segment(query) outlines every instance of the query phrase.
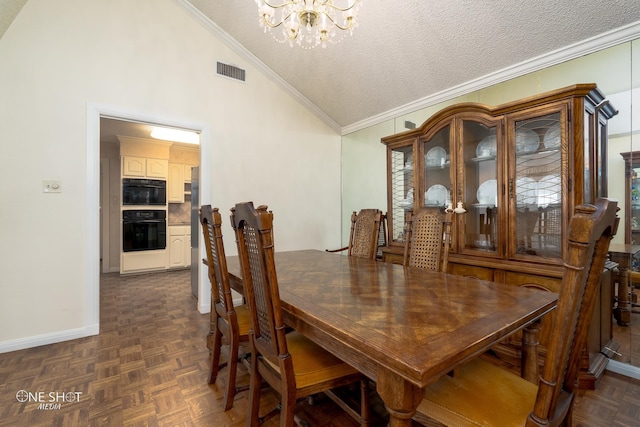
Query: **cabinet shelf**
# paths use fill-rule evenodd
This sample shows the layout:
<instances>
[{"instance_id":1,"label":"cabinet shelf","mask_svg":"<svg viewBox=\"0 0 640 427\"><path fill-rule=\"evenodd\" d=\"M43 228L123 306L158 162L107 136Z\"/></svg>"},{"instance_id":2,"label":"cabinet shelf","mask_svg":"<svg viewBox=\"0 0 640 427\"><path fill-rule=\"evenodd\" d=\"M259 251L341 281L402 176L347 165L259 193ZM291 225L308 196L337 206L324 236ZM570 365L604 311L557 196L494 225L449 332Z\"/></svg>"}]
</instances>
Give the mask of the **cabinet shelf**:
<instances>
[{"instance_id":1,"label":"cabinet shelf","mask_svg":"<svg viewBox=\"0 0 640 427\"><path fill-rule=\"evenodd\" d=\"M450 167L450 162L448 162L442 165L431 165L425 166L425 170L438 170L449 169Z\"/></svg>"}]
</instances>

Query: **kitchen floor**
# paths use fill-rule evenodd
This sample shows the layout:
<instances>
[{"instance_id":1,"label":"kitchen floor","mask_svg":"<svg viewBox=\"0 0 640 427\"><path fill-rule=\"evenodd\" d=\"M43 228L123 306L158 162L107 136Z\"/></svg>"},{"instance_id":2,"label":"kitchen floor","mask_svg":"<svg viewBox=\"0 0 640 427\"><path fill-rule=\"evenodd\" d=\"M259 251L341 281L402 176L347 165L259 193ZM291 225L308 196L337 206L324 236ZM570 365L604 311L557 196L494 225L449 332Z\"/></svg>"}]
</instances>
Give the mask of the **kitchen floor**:
<instances>
[{"instance_id":1,"label":"kitchen floor","mask_svg":"<svg viewBox=\"0 0 640 427\"><path fill-rule=\"evenodd\" d=\"M0 354L0 426L240 426L246 424L247 392L241 392L236 397L233 409L224 413L221 406L224 369L214 385L207 385L208 353L205 342L209 326L209 315L199 314L190 291L190 272L185 270L171 272L126 276L108 274L101 276L101 329L99 335L35 348ZM573 425L587 427L640 425L640 382L607 372L596 390L581 393L576 400ZM356 426L355 422L327 398L312 406L305 402L299 404L299 414L314 426ZM374 396L374 426L386 424L384 411ZM265 410L277 404L277 395L267 389L262 404ZM276 416L262 425L276 427L280 418ZM240 381L248 381L248 374L242 370Z\"/></svg>"}]
</instances>

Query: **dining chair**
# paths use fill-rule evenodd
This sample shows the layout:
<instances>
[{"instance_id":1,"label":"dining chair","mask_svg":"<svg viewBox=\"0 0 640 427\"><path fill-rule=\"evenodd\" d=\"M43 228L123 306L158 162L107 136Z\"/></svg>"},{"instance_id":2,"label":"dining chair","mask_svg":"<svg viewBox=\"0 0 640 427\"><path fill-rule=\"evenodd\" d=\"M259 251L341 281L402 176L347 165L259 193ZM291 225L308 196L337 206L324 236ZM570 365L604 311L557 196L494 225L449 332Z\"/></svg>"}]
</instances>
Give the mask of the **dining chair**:
<instances>
[{"instance_id":1,"label":"dining chair","mask_svg":"<svg viewBox=\"0 0 640 427\"><path fill-rule=\"evenodd\" d=\"M250 374L249 413L246 424L253 427L260 422L259 413L261 384L263 380L281 395L280 412L280 426L293 426L296 401L322 391L362 425L369 425L369 402L366 378L352 367L284 323L274 258L273 215L264 205L254 209L253 202L237 203L232 209L231 220L235 231L243 283L251 317L250 343L252 356ZM360 411L356 410L338 398L332 389L356 383L360 384Z\"/></svg>"},{"instance_id":2,"label":"dining chair","mask_svg":"<svg viewBox=\"0 0 640 427\"><path fill-rule=\"evenodd\" d=\"M450 243L451 213L443 211L440 207L422 207L416 211L408 210L405 226L405 244L403 264L407 266L418 267L436 271L447 272Z\"/></svg>"},{"instance_id":3,"label":"dining chair","mask_svg":"<svg viewBox=\"0 0 640 427\"><path fill-rule=\"evenodd\" d=\"M564 259L564 272L550 341L538 386L509 371L477 357L427 387L424 398L418 406L414 420L429 426L435 421L448 426L550 426L571 425L574 390L582 352L586 344L589 326L610 242L616 231L618 223L616 215L617 202L599 198L594 205L579 205L571 219L568 231L568 250Z\"/></svg>"},{"instance_id":4,"label":"dining chair","mask_svg":"<svg viewBox=\"0 0 640 427\"><path fill-rule=\"evenodd\" d=\"M221 227L222 220L218 208L213 208L209 205L203 205L200 209L200 219L203 231L207 258L208 274L211 286L211 302L210 329L207 339L207 344L210 354L210 372L208 380L209 385L215 383L219 370L228 365L228 373L224 391L223 406L225 411L232 408L235 394L241 391L248 389L248 385L240 386L236 385L236 378L239 359L239 349L242 342L248 343L249 339L250 317L247 305L234 306L233 298L230 285L222 236ZM220 365L220 358L224 338L229 348L227 362Z\"/></svg>"},{"instance_id":5,"label":"dining chair","mask_svg":"<svg viewBox=\"0 0 640 427\"><path fill-rule=\"evenodd\" d=\"M338 252L348 250L348 255L363 258L376 259L378 251L381 232L383 226L384 216L381 210L375 209L362 209L357 214L354 210L351 217L351 224L349 241L348 246L339 249L327 250L329 252Z\"/></svg>"}]
</instances>

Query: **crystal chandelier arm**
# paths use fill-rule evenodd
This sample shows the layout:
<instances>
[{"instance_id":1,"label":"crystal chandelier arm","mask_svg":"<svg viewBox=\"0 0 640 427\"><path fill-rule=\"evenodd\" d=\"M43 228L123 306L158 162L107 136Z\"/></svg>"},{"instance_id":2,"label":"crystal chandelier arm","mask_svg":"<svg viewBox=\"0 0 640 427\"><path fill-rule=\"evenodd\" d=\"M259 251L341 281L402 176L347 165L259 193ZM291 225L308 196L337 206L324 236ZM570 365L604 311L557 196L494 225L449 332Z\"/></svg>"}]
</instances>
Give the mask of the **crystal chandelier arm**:
<instances>
[{"instance_id":1,"label":"crystal chandelier arm","mask_svg":"<svg viewBox=\"0 0 640 427\"><path fill-rule=\"evenodd\" d=\"M290 12L287 16L280 20L279 22L275 23L270 22L269 20L265 18L265 14L261 15L262 21L264 24L271 28L276 28L280 26L288 20L294 13L295 12Z\"/></svg>"},{"instance_id":2,"label":"crystal chandelier arm","mask_svg":"<svg viewBox=\"0 0 640 427\"><path fill-rule=\"evenodd\" d=\"M278 9L283 9L280 13L284 13L284 9L288 7L296 4L296 0L290 0L278 5L273 5L267 0L255 0L258 5L260 13L261 22L270 28L276 28L280 26L287 20L295 13L295 8L290 9L286 16L275 21L270 21L275 18L273 13L267 13L267 11L274 12Z\"/></svg>"},{"instance_id":3,"label":"crystal chandelier arm","mask_svg":"<svg viewBox=\"0 0 640 427\"><path fill-rule=\"evenodd\" d=\"M342 30L348 30L352 28L354 22L350 16L347 20L347 25L345 26L340 25L340 24L333 19L330 15L325 14L324 16L336 27Z\"/></svg>"},{"instance_id":4,"label":"crystal chandelier arm","mask_svg":"<svg viewBox=\"0 0 640 427\"><path fill-rule=\"evenodd\" d=\"M262 4L266 5L274 9L278 9L291 5L293 5L297 2L291 0L286 2L279 5L273 5L267 0L259 0L257 2L259 6L262 6Z\"/></svg>"}]
</instances>

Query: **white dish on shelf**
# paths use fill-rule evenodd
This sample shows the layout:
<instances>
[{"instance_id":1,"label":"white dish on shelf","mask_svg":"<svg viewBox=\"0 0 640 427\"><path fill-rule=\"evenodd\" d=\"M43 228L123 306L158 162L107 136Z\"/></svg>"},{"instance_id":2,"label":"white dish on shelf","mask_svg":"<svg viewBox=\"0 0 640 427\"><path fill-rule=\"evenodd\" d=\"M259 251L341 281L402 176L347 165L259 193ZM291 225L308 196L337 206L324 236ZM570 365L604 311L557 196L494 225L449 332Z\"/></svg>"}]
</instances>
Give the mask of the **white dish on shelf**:
<instances>
[{"instance_id":1,"label":"white dish on shelf","mask_svg":"<svg viewBox=\"0 0 640 427\"><path fill-rule=\"evenodd\" d=\"M558 148L561 144L560 123L558 122L549 127L549 128L545 133L543 139L543 143L546 149L551 149Z\"/></svg>"},{"instance_id":2,"label":"white dish on shelf","mask_svg":"<svg viewBox=\"0 0 640 427\"><path fill-rule=\"evenodd\" d=\"M527 129L520 129L516 131L516 152L524 154L536 152L539 149L540 139L538 135L535 131Z\"/></svg>"},{"instance_id":3,"label":"white dish on shelf","mask_svg":"<svg viewBox=\"0 0 640 427\"><path fill-rule=\"evenodd\" d=\"M561 177L557 174L551 174L553 175L548 175L540 179L537 186L538 198L538 206L545 207L549 205L561 203Z\"/></svg>"},{"instance_id":4,"label":"white dish on shelf","mask_svg":"<svg viewBox=\"0 0 640 427\"><path fill-rule=\"evenodd\" d=\"M413 199L403 199L403 200L399 202L399 206L405 209L412 208L413 206Z\"/></svg>"},{"instance_id":5,"label":"white dish on shelf","mask_svg":"<svg viewBox=\"0 0 640 427\"><path fill-rule=\"evenodd\" d=\"M538 199L538 182L534 179L530 177L524 176L516 179L516 201L517 205L533 205L537 204Z\"/></svg>"},{"instance_id":6,"label":"white dish on shelf","mask_svg":"<svg viewBox=\"0 0 640 427\"><path fill-rule=\"evenodd\" d=\"M414 197L414 190L412 186L407 192L405 200L409 200L413 201Z\"/></svg>"},{"instance_id":7,"label":"white dish on shelf","mask_svg":"<svg viewBox=\"0 0 640 427\"><path fill-rule=\"evenodd\" d=\"M442 185L437 184L430 187L425 193L425 205L430 206L437 206L444 205L450 196L448 189Z\"/></svg>"},{"instance_id":8,"label":"white dish on shelf","mask_svg":"<svg viewBox=\"0 0 640 427\"><path fill-rule=\"evenodd\" d=\"M444 148L437 146L430 149L425 155L425 165L430 166L439 166L445 164L447 154Z\"/></svg>"},{"instance_id":9,"label":"white dish on shelf","mask_svg":"<svg viewBox=\"0 0 640 427\"><path fill-rule=\"evenodd\" d=\"M474 241L474 246L478 248L486 249L490 249L492 246L491 241L489 240L485 240L479 239Z\"/></svg>"},{"instance_id":10,"label":"white dish on shelf","mask_svg":"<svg viewBox=\"0 0 640 427\"><path fill-rule=\"evenodd\" d=\"M496 135L489 135L481 140L478 144L476 148L476 154L477 158L481 158L492 157L496 155L497 145L497 139Z\"/></svg>"},{"instance_id":11,"label":"white dish on shelf","mask_svg":"<svg viewBox=\"0 0 640 427\"><path fill-rule=\"evenodd\" d=\"M485 205L493 204L497 205L497 179L491 179L484 182L478 187L477 192L477 198L479 203Z\"/></svg>"}]
</instances>

